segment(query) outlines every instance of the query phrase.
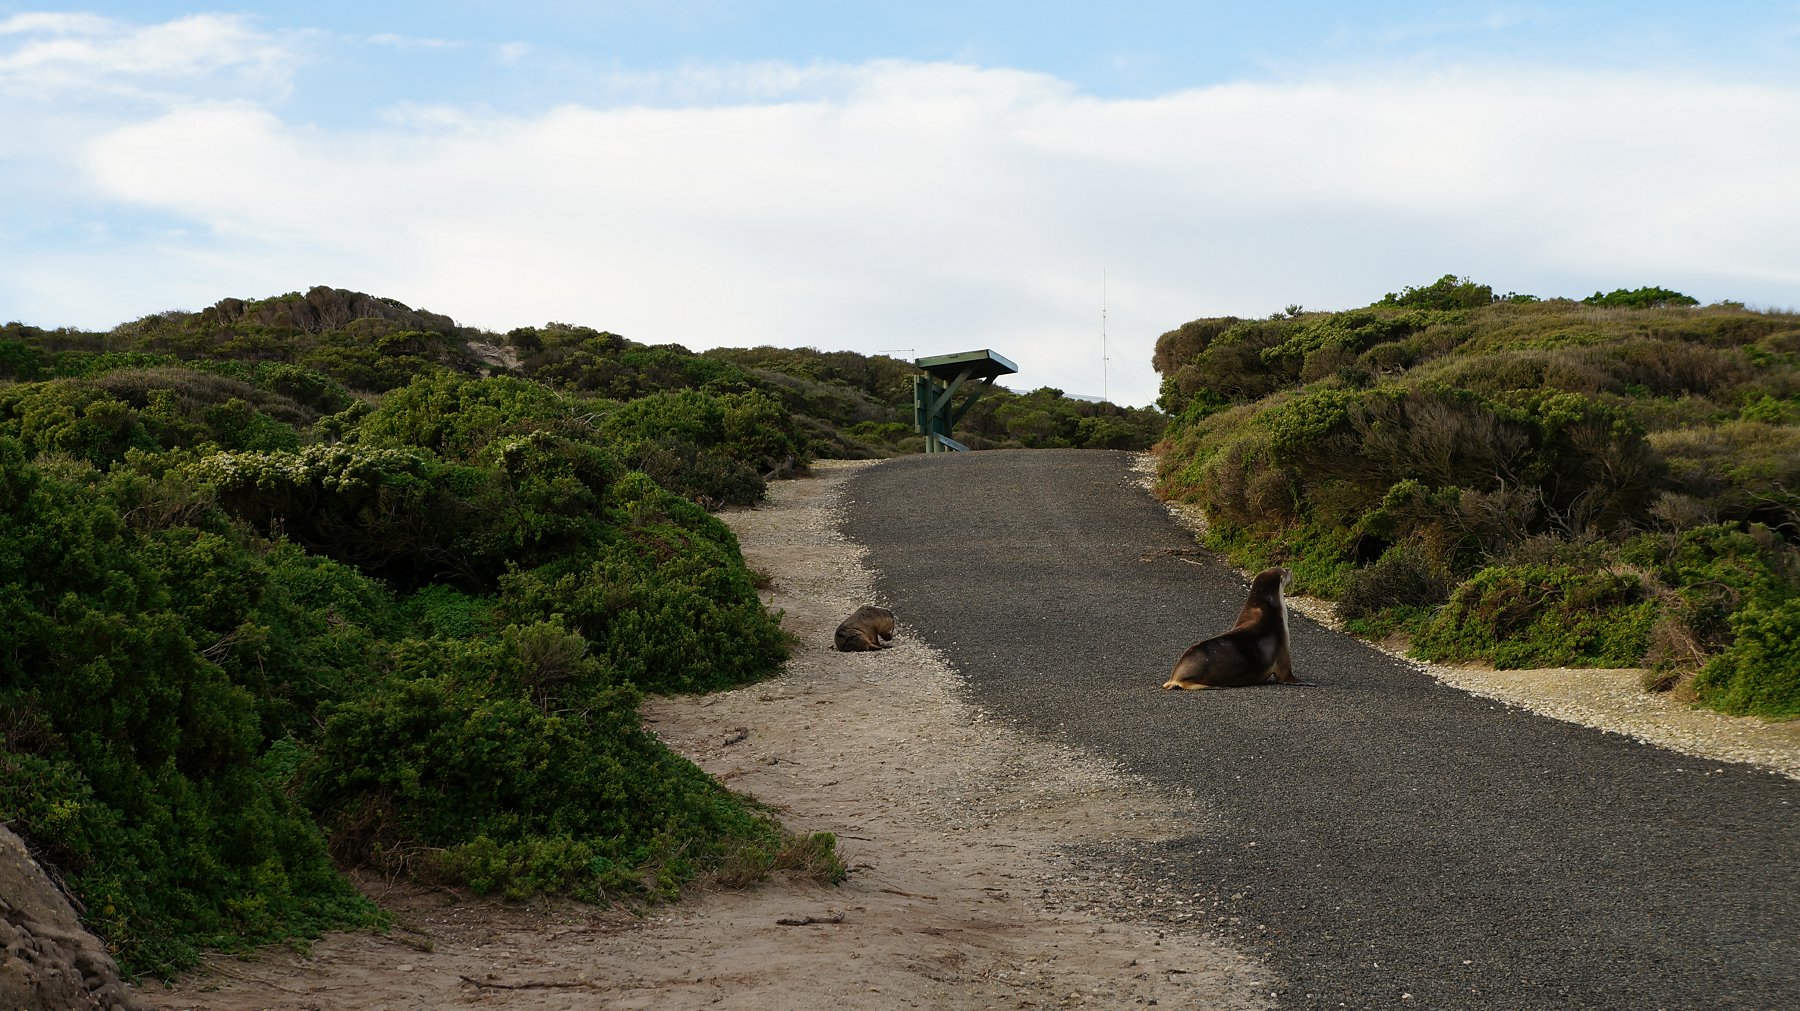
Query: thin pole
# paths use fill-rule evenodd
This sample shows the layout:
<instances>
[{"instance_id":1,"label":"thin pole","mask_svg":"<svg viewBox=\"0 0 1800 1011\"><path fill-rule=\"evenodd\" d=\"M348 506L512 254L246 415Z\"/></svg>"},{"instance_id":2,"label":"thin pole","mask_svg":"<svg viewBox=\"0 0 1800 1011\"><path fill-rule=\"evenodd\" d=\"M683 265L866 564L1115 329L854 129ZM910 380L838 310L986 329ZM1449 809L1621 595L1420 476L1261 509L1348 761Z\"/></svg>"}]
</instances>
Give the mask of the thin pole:
<instances>
[{"instance_id":1,"label":"thin pole","mask_svg":"<svg viewBox=\"0 0 1800 1011\"><path fill-rule=\"evenodd\" d=\"M1106 272L1103 267L1102 302L1102 332L1101 336L1103 375L1103 402L1110 402L1109 389L1109 360L1107 352L1107 303Z\"/></svg>"}]
</instances>

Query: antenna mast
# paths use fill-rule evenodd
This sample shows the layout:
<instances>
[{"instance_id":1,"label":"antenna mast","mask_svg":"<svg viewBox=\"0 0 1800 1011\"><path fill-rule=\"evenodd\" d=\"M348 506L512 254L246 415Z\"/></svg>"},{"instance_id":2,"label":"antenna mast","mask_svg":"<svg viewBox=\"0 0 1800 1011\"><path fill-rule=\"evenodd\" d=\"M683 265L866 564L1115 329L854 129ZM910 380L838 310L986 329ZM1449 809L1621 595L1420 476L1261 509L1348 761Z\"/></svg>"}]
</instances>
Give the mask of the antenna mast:
<instances>
[{"instance_id":1,"label":"antenna mast","mask_svg":"<svg viewBox=\"0 0 1800 1011\"><path fill-rule=\"evenodd\" d=\"M1102 300L1102 327L1101 342L1103 377L1103 401L1110 403L1109 388L1109 359L1107 353L1107 309L1106 272L1103 267Z\"/></svg>"}]
</instances>

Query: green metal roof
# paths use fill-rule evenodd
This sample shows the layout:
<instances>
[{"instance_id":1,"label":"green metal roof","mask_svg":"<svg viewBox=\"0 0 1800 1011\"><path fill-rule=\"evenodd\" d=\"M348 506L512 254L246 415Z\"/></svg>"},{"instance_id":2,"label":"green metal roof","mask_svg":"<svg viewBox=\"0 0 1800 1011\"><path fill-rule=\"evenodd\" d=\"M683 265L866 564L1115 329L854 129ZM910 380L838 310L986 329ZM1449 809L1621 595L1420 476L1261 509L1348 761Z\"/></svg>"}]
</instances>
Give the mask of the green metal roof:
<instances>
[{"instance_id":1,"label":"green metal roof","mask_svg":"<svg viewBox=\"0 0 1800 1011\"><path fill-rule=\"evenodd\" d=\"M1000 354L987 349L960 353L919 358L915 361L916 365L935 377L951 380L968 369L972 378L985 379L1016 373L1018 369L1016 365Z\"/></svg>"}]
</instances>

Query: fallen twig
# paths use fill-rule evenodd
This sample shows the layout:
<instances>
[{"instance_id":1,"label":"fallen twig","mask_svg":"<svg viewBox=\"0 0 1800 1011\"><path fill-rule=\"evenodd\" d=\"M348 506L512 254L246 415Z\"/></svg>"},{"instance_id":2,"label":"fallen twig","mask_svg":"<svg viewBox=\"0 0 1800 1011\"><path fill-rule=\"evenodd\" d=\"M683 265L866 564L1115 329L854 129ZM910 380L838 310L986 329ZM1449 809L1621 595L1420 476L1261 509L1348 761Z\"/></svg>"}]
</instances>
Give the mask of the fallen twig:
<instances>
[{"instance_id":1,"label":"fallen twig","mask_svg":"<svg viewBox=\"0 0 1800 1011\"><path fill-rule=\"evenodd\" d=\"M423 953L435 953L435 942L423 932L414 932L420 934L419 940L392 933L387 935L388 939Z\"/></svg>"},{"instance_id":2,"label":"fallen twig","mask_svg":"<svg viewBox=\"0 0 1800 1011\"><path fill-rule=\"evenodd\" d=\"M814 917L809 915L801 917L786 917L776 920L777 925L798 926L817 924L832 924L845 922L845 912L837 911L828 917Z\"/></svg>"},{"instance_id":3,"label":"fallen twig","mask_svg":"<svg viewBox=\"0 0 1800 1011\"><path fill-rule=\"evenodd\" d=\"M206 962L203 967L208 971L242 982L264 985L283 992L298 995L306 995L308 991L294 989L256 975L231 971L217 962Z\"/></svg>"},{"instance_id":4,"label":"fallen twig","mask_svg":"<svg viewBox=\"0 0 1800 1011\"><path fill-rule=\"evenodd\" d=\"M460 979L469 984L483 988L511 990L580 988L594 989L599 988L599 984L587 981L529 981L521 983L505 983L480 980L467 975L460 975Z\"/></svg>"}]
</instances>

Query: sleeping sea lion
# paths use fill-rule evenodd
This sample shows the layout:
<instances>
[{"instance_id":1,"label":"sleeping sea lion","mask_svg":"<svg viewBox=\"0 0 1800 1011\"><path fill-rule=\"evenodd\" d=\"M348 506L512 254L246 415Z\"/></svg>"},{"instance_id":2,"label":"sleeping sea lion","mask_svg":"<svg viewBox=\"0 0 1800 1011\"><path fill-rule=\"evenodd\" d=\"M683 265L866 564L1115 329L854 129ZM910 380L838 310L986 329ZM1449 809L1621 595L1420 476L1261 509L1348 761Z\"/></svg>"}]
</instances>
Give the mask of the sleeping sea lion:
<instances>
[{"instance_id":1,"label":"sleeping sea lion","mask_svg":"<svg viewBox=\"0 0 1800 1011\"><path fill-rule=\"evenodd\" d=\"M1292 672L1284 591L1291 582L1292 572L1279 566L1262 571L1253 578L1246 602L1231 630L1191 645L1180 657L1162 688L1193 690L1208 688L1245 686L1270 681L1301 685Z\"/></svg>"},{"instance_id":2,"label":"sleeping sea lion","mask_svg":"<svg viewBox=\"0 0 1800 1011\"><path fill-rule=\"evenodd\" d=\"M893 643L886 641L894 638L895 618L889 609L873 605L863 605L850 614L835 630L835 646L838 651L867 651L890 648Z\"/></svg>"}]
</instances>

